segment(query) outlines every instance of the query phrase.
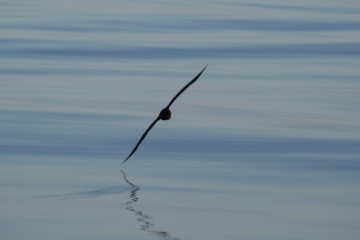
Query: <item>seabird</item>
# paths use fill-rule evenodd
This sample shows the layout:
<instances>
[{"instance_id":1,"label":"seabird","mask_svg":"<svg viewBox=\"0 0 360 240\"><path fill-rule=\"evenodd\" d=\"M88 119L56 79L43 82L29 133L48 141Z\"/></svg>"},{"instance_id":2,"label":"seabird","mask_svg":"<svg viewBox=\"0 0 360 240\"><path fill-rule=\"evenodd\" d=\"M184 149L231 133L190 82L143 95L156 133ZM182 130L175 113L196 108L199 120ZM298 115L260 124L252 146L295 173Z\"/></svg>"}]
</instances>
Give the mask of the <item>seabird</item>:
<instances>
[{"instance_id":1,"label":"seabird","mask_svg":"<svg viewBox=\"0 0 360 240\"><path fill-rule=\"evenodd\" d=\"M134 154L141 143L149 132L159 120L168 120L171 118L171 114L170 107L181 94L191 85L198 79L205 70L207 68L207 64L198 75L197 75L186 85L173 97L169 103L165 108L161 110L157 118L154 120L143 134L140 139L131 152L123 162L122 164L123 164Z\"/></svg>"}]
</instances>

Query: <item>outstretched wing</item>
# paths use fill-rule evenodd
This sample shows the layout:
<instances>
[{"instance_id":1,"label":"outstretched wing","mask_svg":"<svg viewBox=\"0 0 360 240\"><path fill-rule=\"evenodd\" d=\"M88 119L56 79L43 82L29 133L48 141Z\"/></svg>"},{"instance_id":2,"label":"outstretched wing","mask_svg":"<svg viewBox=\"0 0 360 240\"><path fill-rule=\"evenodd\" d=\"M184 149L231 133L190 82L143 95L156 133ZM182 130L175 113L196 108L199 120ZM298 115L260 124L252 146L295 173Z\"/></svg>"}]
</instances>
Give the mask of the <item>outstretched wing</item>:
<instances>
[{"instance_id":1,"label":"outstretched wing","mask_svg":"<svg viewBox=\"0 0 360 240\"><path fill-rule=\"evenodd\" d=\"M146 131L145 131L136 145L132 151L128 156L123 162L122 164L123 164L135 153L137 149L148 133L153 127L156 123L156 122L160 120L160 116L158 116L150 125ZM206 65L199 74L194 77L189 83L180 90L170 102L167 106L166 108L169 108L180 95L192 84L198 79L205 70L207 67L207 65Z\"/></svg>"},{"instance_id":2,"label":"outstretched wing","mask_svg":"<svg viewBox=\"0 0 360 240\"><path fill-rule=\"evenodd\" d=\"M148 133L153 127L156 123L156 122L160 120L160 119L158 116L150 125L147 129L143 134L138 142L132 151L125 160L124 160L122 164L123 164L135 153L137 149Z\"/></svg>"},{"instance_id":3,"label":"outstretched wing","mask_svg":"<svg viewBox=\"0 0 360 240\"><path fill-rule=\"evenodd\" d=\"M198 79L205 70L206 69L208 65L206 65L200 73L193 78L195 79L193 79L185 86L180 90L170 102L167 106L168 109L180 95L192 84Z\"/></svg>"}]
</instances>

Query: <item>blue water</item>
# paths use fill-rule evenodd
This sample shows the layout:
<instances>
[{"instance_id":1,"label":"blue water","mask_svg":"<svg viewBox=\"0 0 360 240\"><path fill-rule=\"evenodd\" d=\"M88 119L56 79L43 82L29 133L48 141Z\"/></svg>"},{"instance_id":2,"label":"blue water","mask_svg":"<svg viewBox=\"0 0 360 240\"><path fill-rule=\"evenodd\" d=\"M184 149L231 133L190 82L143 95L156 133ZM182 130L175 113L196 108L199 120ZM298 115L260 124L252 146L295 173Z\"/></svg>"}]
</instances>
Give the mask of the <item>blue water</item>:
<instances>
[{"instance_id":1,"label":"blue water","mask_svg":"<svg viewBox=\"0 0 360 240\"><path fill-rule=\"evenodd\" d=\"M236 0L214 1L104 1L86 0L44 1L2 0L0 7L0 239L192 239L317 240L360 239L360 233L360 68L360 5L358 1L315 0L311 1L240 1ZM133 156L125 165L120 166L147 127L175 94L206 65L210 64L198 81L179 97L172 107L172 120L158 122Z\"/></svg>"}]
</instances>

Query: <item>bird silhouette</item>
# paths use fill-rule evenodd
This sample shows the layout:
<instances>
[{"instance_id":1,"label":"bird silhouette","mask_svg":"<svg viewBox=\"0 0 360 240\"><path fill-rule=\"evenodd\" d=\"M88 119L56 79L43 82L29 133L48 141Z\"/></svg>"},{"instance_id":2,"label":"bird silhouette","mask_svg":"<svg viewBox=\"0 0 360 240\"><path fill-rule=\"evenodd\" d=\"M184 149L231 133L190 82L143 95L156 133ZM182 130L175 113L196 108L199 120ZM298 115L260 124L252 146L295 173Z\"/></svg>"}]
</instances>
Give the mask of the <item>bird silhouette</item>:
<instances>
[{"instance_id":1,"label":"bird silhouette","mask_svg":"<svg viewBox=\"0 0 360 240\"><path fill-rule=\"evenodd\" d=\"M207 64L201 71L199 74L198 74L186 85L173 97L169 103L165 108L161 110L158 116L150 125L143 134L140 139L135 146L131 152L123 162L122 164L124 164L136 151L142 142L149 132L159 120L168 120L171 118L171 114L170 107L181 94L191 85L198 79L205 70L207 68Z\"/></svg>"}]
</instances>

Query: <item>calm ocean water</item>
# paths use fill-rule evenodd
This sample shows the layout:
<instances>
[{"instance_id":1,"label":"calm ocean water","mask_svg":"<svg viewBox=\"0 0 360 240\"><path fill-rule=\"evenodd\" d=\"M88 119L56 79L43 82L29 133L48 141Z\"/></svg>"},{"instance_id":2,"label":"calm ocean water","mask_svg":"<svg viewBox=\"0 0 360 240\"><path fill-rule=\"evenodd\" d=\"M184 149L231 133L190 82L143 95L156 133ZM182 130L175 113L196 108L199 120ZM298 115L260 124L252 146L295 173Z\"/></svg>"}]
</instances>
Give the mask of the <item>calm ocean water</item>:
<instances>
[{"instance_id":1,"label":"calm ocean water","mask_svg":"<svg viewBox=\"0 0 360 240\"><path fill-rule=\"evenodd\" d=\"M317 240L360 239L360 67L360 1L315 0L311 1L258 0L254 1L227 0L223 1L186 0L182 1L106 1L84 0L44 1L1 0L0 9L0 239L162 239L231 240L240 239L263 240ZM154 127L136 153L124 166L120 165L146 128L179 89L195 76L206 64L210 64L200 79L173 104L171 121L160 122Z\"/></svg>"}]
</instances>

